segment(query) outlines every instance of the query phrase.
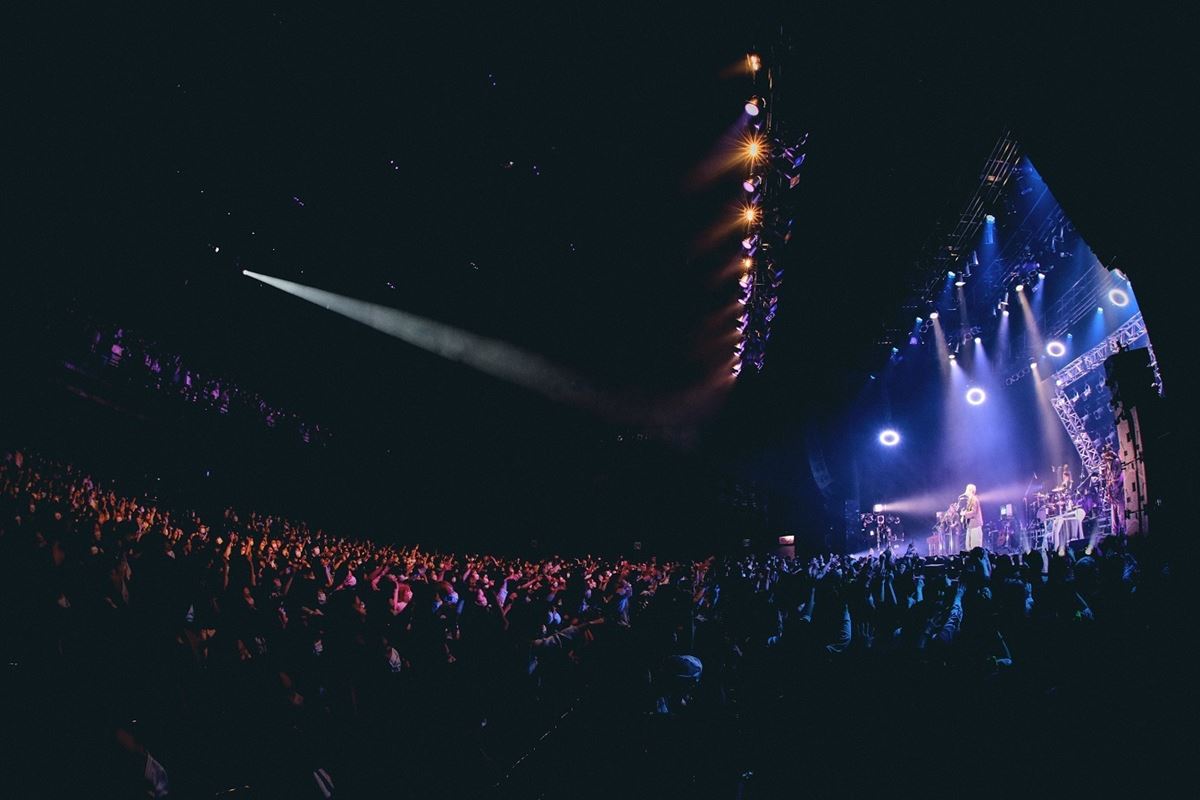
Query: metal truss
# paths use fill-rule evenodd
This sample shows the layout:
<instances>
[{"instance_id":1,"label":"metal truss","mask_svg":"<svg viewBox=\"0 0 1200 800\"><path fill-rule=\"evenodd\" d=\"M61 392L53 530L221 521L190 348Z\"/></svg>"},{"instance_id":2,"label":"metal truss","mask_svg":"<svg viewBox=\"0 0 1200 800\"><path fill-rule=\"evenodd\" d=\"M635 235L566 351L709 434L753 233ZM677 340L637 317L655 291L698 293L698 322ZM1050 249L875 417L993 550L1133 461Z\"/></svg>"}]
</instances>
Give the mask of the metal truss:
<instances>
[{"instance_id":1,"label":"metal truss","mask_svg":"<svg viewBox=\"0 0 1200 800\"><path fill-rule=\"evenodd\" d=\"M1099 472L1102 465L1102 458L1083 422L1076 412L1073 404L1059 386L1051 400L1052 404L1068 435L1071 439L1082 462L1089 475Z\"/></svg>"},{"instance_id":2,"label":"metal truss","mask_svg":"<svg viewBox=\"0 0 1200 800\"><path fill-rule=\"evenodd\" d=\"M1102 368L1105 360L1118 351L1118 346L1130 347L1140 339L1147 336L1147 331L1143 316L1138 312L1107 336L1102 342L1069 363L1053 375L1057 387L1063 388L1079 380L1094 371ZM1151 350L1151 358L1157 377L1157 365Z\"/></svg>"}]
</instances>

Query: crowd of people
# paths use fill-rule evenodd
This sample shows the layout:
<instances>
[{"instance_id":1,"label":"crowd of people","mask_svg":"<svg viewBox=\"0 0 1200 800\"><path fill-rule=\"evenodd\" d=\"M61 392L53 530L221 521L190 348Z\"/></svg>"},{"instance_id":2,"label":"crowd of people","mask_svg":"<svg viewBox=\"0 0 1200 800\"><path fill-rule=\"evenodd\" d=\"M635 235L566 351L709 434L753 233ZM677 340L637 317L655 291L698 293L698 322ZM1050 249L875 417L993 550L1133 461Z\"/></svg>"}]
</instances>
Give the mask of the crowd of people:
<instances>
[{"instance_id":1,"label":"crowd of people","mask_svg":"<svg viewBox=\"0 0 1200 800\"><path fill-rule=\"evenodd\" d=\"M229 509L215 519L156 504L54 460L11 451L0 462L0 551L6 571L0 621L15 720L28 727L33 757L49 758L39 797L82 783L96 796L363 796L384 787L529 796L584 795L579 778L595 788L644 757L655 775L683 770L669 753L713 771L734 775L728 796L752 796L753 771L779 779L789 768L765 755L781 731L811 760L847 750L870 759L926 757L896 736L910 718L935 764L944 747L957 752L1007 713L1031 737L1014 742L1014 765L1037 754L1063 758L1070 742L1043 753L1051 714L1075 694L1126 683L1122 698L1104 697L1106 713L1116 714L1142 696L1128 691L1137 659L1153 657L1175 589L1169 565L1146 539L1106 538L1087 551L998 556L980 548L944 558L882 552L878 557L747 555L678 561L585 555L530 558L465 553L336 535L284 517ZM941 694L947 723L930 723L923 706ZM674 787L705 797L694 782ZM869 725L884 716L892 728Z\"/></svg>"},{"instance_id":2,"label":"crowd of people","mask_svg":"<svg viewBox=\"0 0 1200 800\"><path fill-rule=\"evenodd\" d=\"M126 377L141 387L169 395L213 413L253 415L269 428L293 431L303 443L320 443L329 436L328 431L291 410L284 409L228 377L202 371L187 363L183 356L127 328L101 324L90 331L89 349L97 366Z\"/></svg>"}]
</instances>

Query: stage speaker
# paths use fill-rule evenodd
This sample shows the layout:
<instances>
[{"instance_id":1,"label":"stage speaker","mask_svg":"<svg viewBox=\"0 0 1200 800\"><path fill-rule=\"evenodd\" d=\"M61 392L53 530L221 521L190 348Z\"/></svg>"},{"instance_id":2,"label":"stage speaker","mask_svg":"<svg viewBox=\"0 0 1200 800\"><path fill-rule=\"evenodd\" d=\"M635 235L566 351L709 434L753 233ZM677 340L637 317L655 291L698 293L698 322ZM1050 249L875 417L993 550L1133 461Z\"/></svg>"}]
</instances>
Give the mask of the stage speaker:
<instances>
[{"instance_id":1,"label":"stage speaker","mask_svg":"<svg viewBox=\"0 0 1200 800\"><path fill-rule=\"evenodd\" d=\"M1157 462L1165 458L1165 448L1158 446L1163 437L1163 409L1148 348L1122 350L1105 360L1106 385L1110 390L1116 425L1125 504L1125 532L1130 535L1149 534L1151 513L1161 502L1161 497L1151 491L1155 484Z\"/></svg>"}]
</instances>

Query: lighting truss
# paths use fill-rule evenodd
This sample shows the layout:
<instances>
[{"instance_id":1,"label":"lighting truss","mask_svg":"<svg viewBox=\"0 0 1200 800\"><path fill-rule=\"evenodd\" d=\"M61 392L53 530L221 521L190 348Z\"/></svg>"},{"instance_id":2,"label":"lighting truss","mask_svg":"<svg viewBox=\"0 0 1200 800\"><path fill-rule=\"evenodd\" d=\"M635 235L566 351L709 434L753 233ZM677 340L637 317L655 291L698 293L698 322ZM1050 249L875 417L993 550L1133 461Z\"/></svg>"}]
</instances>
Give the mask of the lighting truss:
<instances>
[{"instance_id":1,"label":"lighting truss","mask_svg":"<svg viewBox=\"0 0 1200 800\"><path fill-rule=\"evenodd\" d=\"M1103 368L1104 361L1119 350L1119 347L1131 347L1143 338L1148 339L1148 334L1142 313L1138 312L1108 335L1104 340L1054 373L1053 377L1058 388L1064 388L1093 372ZM1157 363L1150 349L1151 362L1157 379L1158 375Z\"/></svg>"},{"instance_id":2,"label":"lighting truss","mask_svg":"<svg viewBox=\"0 0 1200 800\"><path fill-rule=\"evenodd\" d=\"M740 335L735 350L734 375L740 375L745 364L751 364L757 372L762 370L773 321L777 313L784 270L780 257L782 248L790 241L792 225L788 193L799 184L801 168L806 160L807 134L792 135L779 116L780 57L788 48L781 41L757 59L758 68L751 71L752 93L758 112L749 116L751 134L761 149L760 157L751 159L743 188L747 188L750 201L759 211L748 220L747 240L754 246L744 247L743 257L750 260L739 281L739 316L737 324Z\"/></svg>"},{"instance_id":3,"label":"lighting truss","mask_svg":"<svg viewBox=\"0 0 1200 800\"><path fill-rule=\"evenodd\" d=\"M1149 343L1150 338L1140 311L1116 329L1101 342L1053 374L1055 390L1051 403L1088 472L1099 472L1102 459L1097 441L1093 438L1084 419L1080 417L1075 407L1076 398L1069 397L1067 390L1070 386L1095 374L1102 370L1105 360L1123 347L1130 347L1145 338L1152 367L1161 392L1161 384L1156 359Z\"/></svg>"},{"instance_id":4,"label":"lighting truss","mask_svg":"<svg viewBox=\"0 0 1200 800\"><path fill-rule=\"evenodd\" d=\"M1060 386L1050 400L1089 475L1098 473L1102 465L1102 457L1085 424L1076 411L1073 404Z\"/></svg>"}]
</instances>

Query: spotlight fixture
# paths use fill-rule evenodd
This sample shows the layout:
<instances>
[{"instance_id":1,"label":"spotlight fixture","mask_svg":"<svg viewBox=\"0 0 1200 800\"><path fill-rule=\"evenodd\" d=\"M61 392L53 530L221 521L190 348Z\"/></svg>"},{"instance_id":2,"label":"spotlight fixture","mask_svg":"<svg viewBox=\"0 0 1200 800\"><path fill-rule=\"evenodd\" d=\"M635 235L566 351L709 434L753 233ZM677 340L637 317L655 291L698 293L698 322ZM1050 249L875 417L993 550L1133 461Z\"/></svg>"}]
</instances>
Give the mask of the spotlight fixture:
<instances>
[{"instance_id":1,"label":"spotlight fixture","mask_svg":"<svg viewBox=\"0 0 1200 800\"><path fill-rule=\"evenodd\" d=\"M970 405L977 406L982 405L986 399L986 394L980 387L973 387L966 392L965 398Z\"/></svg>"},{"instance_id":2,"label":"spotlight fixture","mask_svg":"<svg viewBox=\"0 0 1200 800\"><path fill-rule=\"evenodd\" d=\"M743 258L741 263L743 268L749 270L753 265L753 259L747 256Z\"/></svg>"},{"instance_id":3,"label":"spotlight fixture","mask_svg":"<svg viewBox=\"0 0 1200 800\"><path fill-rule=\"evenodd\" d=\"M984 219L985 223L990 224L994 224L996 220L994 216L990 214L986 214Z\"/></svg>"},{"instance_id":4,"label":"spotlight fixture","mask_svg":"<svg viewBox=\"0 0 1200 800\"><path fill-rule=\"evenodd\" d=\"M1108 299L1115 307L1124 307L1128 305L1129 301L1129 296L1123 289L1115 288L1108 293Z\"/></svg>"},{"instance_id":5,"label":"spotlight fixture","mask_svg":"<svg viewBox=\"0 0 1200 800\"><path fill-rule=\"evenodd\" d=\"M937 311L932 311L929 315L930 320L937 320L939 317L939 312Z\"/></svg>"},{"instance_id":6,"label":"spotlight fixture","mask_svg":"<svg viewBox=\"0 0 1200 800\"><path fill-rule=\"evenodd\" d=\"M746 113L752 117L757 117L760 113L765 105L764 99L756 95L750 98L745 104L744 108Z\"/></svg>"},{"instance_id":7,"label":"spotlight fixture","mask_svg":"<svg viewBox=\"0 0 1200 800\"><path fill-rule=\"evenodd\" d=\"M1024 284L1020 284L1020 283L1015 286L1015 291L1019 292L1023 292L1025 287L1024 288Z\"/></svg>"},{"instance_id":8,"label":"spotlight fixture","mask_svg":"<svg viewBox=\"0 0 1200 800\"><path fill-rule=\"evenodd\" d=\"M756 248L758 241L758 237L755 233L742 239L742 246L744 250L752 251Z\"/></svg>"},{"instance_id":9,"label":"spotlight fixture","mask_svg":"<svg viewBox=\"0 0 1200 800\"><path fill-rule=\"evenodd\" d=\"M960 276L955 282L955 286L960 288L965 286L966 284L965 276Z\"/></svg>"},{"instance_id":10,"label":"spotlight fixture","mask_svg":"<svg viewBox=\"0 0 1200 800\"><path fill-rule=\"evenodd\" d=\"M1065 355L1066 349L1064 344L1058 341L1051 341L1046 346L1046 353L1052 357L1057 358L1064 356Z\"/></svg>"},{"instance_id":11,"label":"spotlight fixture","mask_svg":"<svg viewBox=\"0 0 1200 800\"><path fill-rule=\"evenodd\" d=\"M752 136L745 141L744 148L744 153L747 159L753 162L759 161L765 154L765 148L763 138L756 136Z\"/></svg>"},{"instance_id":12,"label":"spotlight fixture","mask_svg":"<svg viewBox=\"0 0 1200 800\"><path fill-rule=\"evenodd\" d=\"M1103 307L1099 306L1096 308L1097 313L1102 314L1103 312Z\"/></svg>"},{"instance_id":13,"label":"spotlight fixture","mask_svg":"<svg viewBox=\"0 0 1200 800\"><path fill-rule=\"evenodd\" d=\"M746 192L751 193L755 192L762 185L762 180L761 176L753 174L743 181L743 187Z\"/></svg>"},{"instance_id":14,"label":"spotlight fixture","mask_svg":"<svg viewBox=\"0 0 1200 800\"><path fill-rule=\"evenodd\" d=\"M947 276L948 279L952 279L956 277L956 272L954 271L948 271Z\"/></svg>"},{"instance_id":15,"label":"spotlight fixture","mask_svg":"<svg viewBox=\"0 0 1200 800\"><path fill-rule=\"evenodd\" d=\"M956 360L956 354L950 352L949 356L949 360L953 362L954 361Z\"/></svg>"},{"instance_id":16,"label":"spotlight fixture","mask_svg":"<svg viewBox=\"0 0 1200 800\"><path fill-rule=\"evenodd\" d=\"M743 209L741 216L744 222L751 224L758 220L759 214L759 210L753 206L748 206Z\"/></svg>"},{"instance_id":17,"label":"spotlight fixture","mask_svg":"<svg viewBox=\"0 0 1200 800\"><path fill-rule=\"evenodd\" d=\"M920 325L923 321L923 318L919 316L917 316L915 320L916 324Z\"/></svg>"},{"instance_id":18,"label":"spotlight fixture","mask_svg":"<svg viewBox=\"0 0 1200 800\"><path fill-rule=\"evenodd\" d=\"M884 510L884 505L880 503L876 503L873 507L873 513L882 513Z\"/></svg>"},{"instance_id":19,"label":"spotlight fixture","mask_svg":"<svg viewBox=\"0 0 1200 800\"><path fill-rule=\"evenodd\" d=\"M973 342L977 345L981 345L982 341L981 337L975 337Z\"/></svg>"},{"instance_id":20,"label":"spotlight fixture","mask_svg":"<svg viewBox=\"0 0 1200 800\"><path fill-rule=\"evenodd\" d=\"M756 53L752 52L747 54L747 61L749 68L752 73L755 73L761 69L762 65L761 57Z\"/></svg>"},{"instance_id":21,"label":"spotlight fixture","mask_svg":"<svg viewBox=\"0 0 1200 800\"><path fill-rule=\"evenodd\" d=\"M901 438L898 432L893 429L886 429L879 434L878 439L881 444L888 447L892 447L899 444Z\"/></svg>"},{"instance_id":22,"label":"spotlight fixture","mask_svg":"<svg viewBox=\"0 0 1200 800\"><path fill-rule=\"evenodd\" d=\"M1008 317L1010 312L1007 308L1005 308L1002 313L1004 317Z\"/></svg>"},{"instance_id":23,"label":"spotlight fixture","mask_svg":"<svg viewBox=\"0 0 1200 800\"><path fill-rule=\"evenodd\" d=\"M1046 273L1042 272L1038 272L1038 279L1044 281L1046 277Z\"/></svg>"}]
</instances>

